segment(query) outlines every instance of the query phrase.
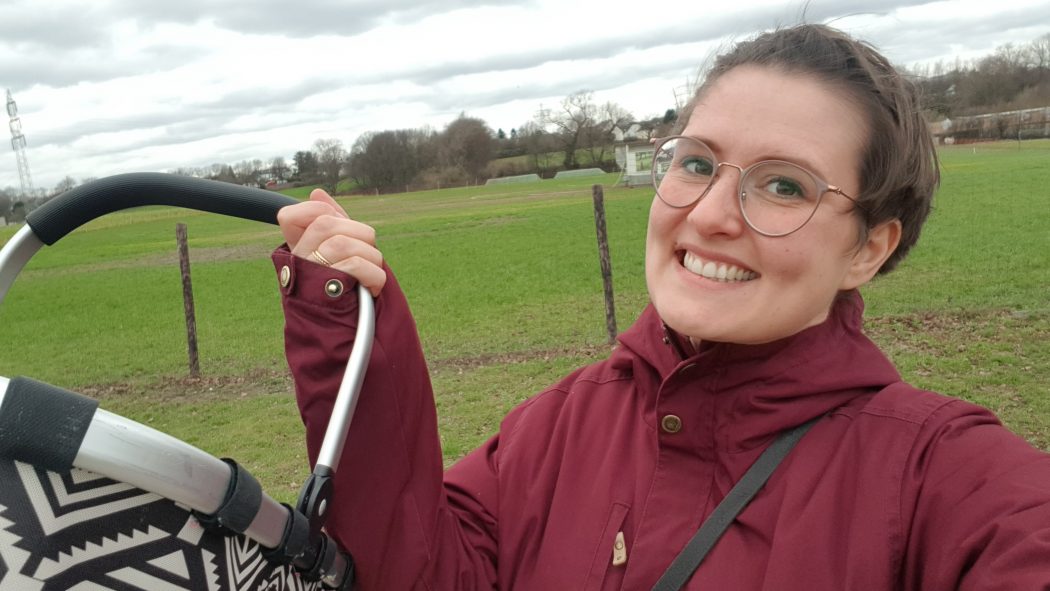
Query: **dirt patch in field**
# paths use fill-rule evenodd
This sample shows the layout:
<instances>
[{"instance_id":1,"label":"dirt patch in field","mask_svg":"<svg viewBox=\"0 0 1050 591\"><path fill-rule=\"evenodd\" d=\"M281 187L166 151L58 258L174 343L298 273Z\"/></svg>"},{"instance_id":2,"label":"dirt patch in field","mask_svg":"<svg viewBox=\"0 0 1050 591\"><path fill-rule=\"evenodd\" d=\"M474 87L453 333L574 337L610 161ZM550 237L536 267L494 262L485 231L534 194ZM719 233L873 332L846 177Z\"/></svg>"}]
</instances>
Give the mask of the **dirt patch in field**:
<instances>
[{"instance_id":1,"label":"dirt patch in field","mask_svg":"<svg viewBox=\"0 0 1050 591\"><path fill-rule=\"evenodd\" d=\"M292 380L288 372L275 369L258 369L251 372L239 375L190 377L170 377L157 379L146 383L113 383L77 388L78 392L99 400L118 401L124 399L133 399L137 401L148 401L160 404L194 402L211 399L221 400L244 398L277 392L293 392Z\"/></svg>"},{"instance_id":2,"label":"dirt patch in field","mask_svg":"<svg viewBox=\"0 0 1050 591\"><path fill-rule=\"evenodd\" d=\"M179 266L178 254L173 248L171 252L160 254L152 254L136 258L112 260L73 267L65 267L50 269L30 269L25 271L23 275L36 277L65 276L72 274L128 269L166 267L178 270ZM267 260L276 244L269 246L240 244L220 247L190 247L189 258L191 266L200 263L245 261L252 260Z\"/></svg>"},{"instance_id":3,"label":"dirt patch in field","mask_svg":"<svg viewBox=\"0 0 1050 591\"><path fill-rule=\"evenodd\" d=\"M1004 310L981 310L944 313L929 313L872 318L864 320L866 332L889 353L896 350L921 354L953 354L993 345L1001 350L1006 349L1023 358L1028 354L1029 345L1050 342L1050 316L1044 311Z\"/></svg>"},{"instance_id":4,"label":"dirt patch in field","mask_svg":"<svg viewBox=\"0 0 1050 591\"><path fill-rule=\"evenodd\" d=\"M78 392L98 400L115 401L130 399L161 404L244 398L277 392L294 393L294 385L288 369L257 369L241 375L202 376L197 378L185 377L165 377L143 382L119 382L77 387ZM565 357L580 358L587 362L600 359L608 355L610 348L607 344L574 348L525 351L513 353L491 354L427 361L432 371L448 371L462 373L490 367L550 360Z\"/></svg>"},{"instance_id":5,"label":"dirt patch in field","mask_svg":"<svg viewBox=\"0 0 1050 591\"><path fill-rule=\"evenodd\" d=\"M485 367L526 363L538 361L549 361L556 358L571 357L600 360L609 354L611 347L607 345L589 345L582 347L525 351L512 353L490 354L436 360L428 363L429 367L433 370L471 371Z\"/></svg>"},{"instance_id":6,"label":"dirt patch in field","mask_svg":"<svg viewBox=\"0 0 1050 591\"><path fill-rule=\"evenodd\" d=\"M523 221L523 217L517 216L509 215L490 218L480 219L473 219L451 222L442 226L419 231L403 232L387 232L378 240L389 239L409 238L423 236L431 236L451 231L457 231L478 228L501 226Z\"/></svg>"}]
</instances>

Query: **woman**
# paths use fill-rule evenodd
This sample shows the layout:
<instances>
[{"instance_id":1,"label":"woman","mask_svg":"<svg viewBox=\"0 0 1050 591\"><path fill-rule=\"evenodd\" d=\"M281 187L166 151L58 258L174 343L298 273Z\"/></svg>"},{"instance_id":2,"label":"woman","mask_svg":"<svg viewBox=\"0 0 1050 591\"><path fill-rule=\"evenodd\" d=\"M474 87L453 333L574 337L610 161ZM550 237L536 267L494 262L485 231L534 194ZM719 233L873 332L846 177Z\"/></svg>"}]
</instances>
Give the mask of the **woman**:
<instances>
[{"instance_id":1,"label":"woman","mask_svg":"<svg viewBox=\"0 0 1050 591\"><path fill-rule=\"evenodd\" d=\"M287 347L312 458L316 456L353 333L356 305L347 273L378 296L376 345L337 482L328 528L356 557L361 589L650 589L730 489L779 434L816 421L688 579L685 589L779 590L812 589L1050 589L1050 458L1010 433L985 409L908 386L861 329L862 303L857 288L896 265L917 239L937 182L936 156L912 89L881 55L831 28L805 25L764 34L722 55L680 120L678 136L661 143L654 164L660 182L649 213L645 272L651 302L608 359L575 372L509 413L496 436L443 473L434 407L427 371L407 304L377 250L372 229L353 221L322 191L280 213L286 244L273 257L283 276Z\"/></svg>"}]
</instances>

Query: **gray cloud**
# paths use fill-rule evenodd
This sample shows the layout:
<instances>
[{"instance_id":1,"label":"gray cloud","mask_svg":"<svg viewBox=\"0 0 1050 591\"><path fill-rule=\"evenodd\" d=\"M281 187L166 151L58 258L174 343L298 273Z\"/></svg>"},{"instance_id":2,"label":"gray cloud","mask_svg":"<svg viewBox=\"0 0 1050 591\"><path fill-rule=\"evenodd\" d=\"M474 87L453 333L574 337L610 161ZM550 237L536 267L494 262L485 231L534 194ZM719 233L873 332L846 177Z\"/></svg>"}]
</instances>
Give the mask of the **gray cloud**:
<instances>
[{"instance_id":1,"label":"gray cloud","mask_svg":"<svg viewBox=\"0 0 1050 591\"><path fill-rule=\"evenodd\" d=\"M331 123L332 129L346 129L360 124L337 120L338 114L315 109L303 113L300 104L315 93L344 93L347 99L331 108L336 112L368 107L374 102L355 97L375 95L375 87L394 81L407 81L421 86L417 94L391 99L408 104L404 127L423 125L417 117L475 111L515 101L547 101L583 89L602 91L650 77L674 78L694 71L706 57L685 45L744 37L771 25L821 21L838 16L859 14L889 16L856 32L902 63L953 54L959 46L991 48L1003 42L1003 31L1050 30L1050 1L1035 8L1003 8L992 18L962 20L951 13L919 25L885 26L900 7L930 4L925 0L848 0L841 2L822 1L771 9L743 8L711 12L710 18L694 19L690 15L660 14L658 29L625 19L623 26L594 32L581 25L580 35L557 37L537 32L526 46L480 47L470 55L437 63L428 61L424 50L418 63L369 74L333 74L295 71L276 73L273 83L229 90L204 104L177 105L178 90L171 92L171 106L128 117L121 113L84 113L84 120L47 134L26 130L31 149L78 150L83 161L120 163L151 147L153 153L218 136L276 128L285 134L294 125ZM361 1L211 0L147 3L136 0L79 3L75 9L62 4L7 0L0 9L0 84L17 92L34 84L62 88L85 82L167 71L200 60L208 50L190 39L176 46L151 46L134 54L121 53L114 22L133 22L144 35L165 22L192 26L207 21L229 30L294 38L330 35L347 38L380 25L406 24L455 9L522 4L511 0L491 0L480 4L469 0L367 0ZM460 92L457 78L497 72L520 74L521 85L493 85L483 92ZM582 68L571 80L544 78L535 68L583 60L596 60L600 67ZM645 65L617 59L631 51L684 47L678 55ZM149 139L129 140L116 148L92 149L98 134L150 130ZM228 161L268 155L252 153L253 143L246 139L222 155L201 154L202 161ZM521 122L489 122L498 125L521 124L533 113L523 113ZM652 106L653 112L673 105L669 91L666 104ZM253 129L243 129L253 115L259 118ZM847 16L832 23L850 24ZM172 162L170 168L193 163ZM288 146L288 152L308 146ZM1030 38L1013 38L1020 45ZM230 124L242 117L235 131ZM20 103L24 114L32 108ZM449 34L470 34L466 29ZM0 178L10 177L5 167Z\"/></svg>"},{"instance_id":2,"label":"gray cloud","mask_svg":"<svg viewBox=\"0 0 1050 591\"><path fill-rule=\"evenodd\" d=\"M0 9L0 40L11 46L22 46L38 50L51 50L63 48L98 47L105 45L109 37L107 30L108 15L103 5L90 5L74 10L48 2L23 1L6 1Z\"/></svg>"},{"instance_id":3,"label":"gray cloud","mask_svg":"<svg viewBox=\"0 0 1050 591\"><path fill-rule=\"evenodd\" d=\"M203 49L187 45L158 45L147 48L129 57L113 57L113 53L108 51L96 51L85 53L61 53L23 46L13 47L0 41L0 53L6 54L0 65L0 83L14 92L39 84L58 88L72 86L82 82L100 82L122 77L148 74L169 69L198 59L206 54Z\"/></svg>"},{"instance_id":4,"label":"gray cloud","mask_svg":"<svg viewBox=\"0 0 1050 591\"><path fill-rule=\"evenodd\" d=\"M476 8L484 6L519 5L524 3L512 0L432 0L425 2L414 0L311 0L290 2L286 0L227 0L220 2L209 0L182 0L178 2L144 3L138 0L116 0L106 8L112 19L129 18L150 23L163 23L167 22L191 25L209 19L220 27L247 33L274 34L292 37L309 37L317 35L349 36L363 32L383 23L401 24L414 22L429 16L463 8Z\"/></svg>"},{"instance_id":5,"label":"gray cloud","mask_svg":"<svg viewBox=\"0 0 1050 591\"><path fill-rule=\"evenodd\" d=\"M1042 27L1044 33L1050 31L1050 2L1044 2L1040 8L1005 8L997 12L993 19L960 19L948 14L942 19L932 20L923 27L901 27L888 32L888 36L879 43L879 49L893 55L898 64L926 60L940 56L954 56L958 46L963 45L989 51L1007 42L1022 45L1032 41L1038 34L1025 38L1010 36L1004 39L1004 33ZM1037 17L1040 13L1048 16Z\"/></svg>"},{"instance_id":6,"label":"gray cloud","mask_svg":"<svg viewBox=\"0 0 1050 591\"><path fill-rule=\"evenodd\" d=\"M411 69L397 70L363 79L363 83L377 81L381 76L388 79L404 79L423 84L428 84L457 76L500 71L512 71L532 68L553 62L612 58L629 51L650 49L658 47L712 41L728 36L743 36L768 27L773 23L789 25L804 21L819 22L837 14L888 14L898 7L919 5L929 3L903 0L888 2L873 2L869 0L855 0L836 4L833 11L830 6L810 7L804 14L798 10L787 8L774 12L767 8L747 8L728 13L717 14L701 23L669 21L656 32L627 27L598 38L574 39L559 39L545 44L541 42L522 51L506 52L438 64L421 65ZM697 67L706 56L699 55L693 58Z\"/></svg>"}]
</instances>

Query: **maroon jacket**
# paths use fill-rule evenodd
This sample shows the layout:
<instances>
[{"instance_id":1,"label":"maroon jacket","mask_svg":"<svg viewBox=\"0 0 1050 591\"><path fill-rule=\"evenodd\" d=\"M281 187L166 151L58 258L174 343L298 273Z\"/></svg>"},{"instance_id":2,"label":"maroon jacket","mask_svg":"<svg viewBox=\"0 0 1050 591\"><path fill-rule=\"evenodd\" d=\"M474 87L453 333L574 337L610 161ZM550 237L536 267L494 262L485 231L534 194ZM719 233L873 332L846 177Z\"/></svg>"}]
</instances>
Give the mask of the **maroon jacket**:
<instances>
[{"instance_id":1,"label":"maroon jacket","mask_svg":"<svg viewBox=\"0 0 1050 591\"><path fill-rule=\"evenodd\" d=\"M496 436L443 473L431 386L412 317L392 274L377 303L377 335L367 376L340 467L328 529L356 558L361 589L648 590L731 487L780 431L826 414L800 442L699 567L686 590L1050 590L1050 458L1003 428L991 413L972 404L908 387L875 345L861 333L862 301L856 292L840 298L826 322L783 340L755 347L708 343L696 351L667 332L652 307L646 309L607 360L581 369L511 411ZM291 270L283 290L287 349L312 460L316 457L354 333L356 300L349 277L277 250L274 265ZM323 283L335 276L348 282L343 296L326 296ZM613 565L613 547L619 533L625 543L626 563Z\"/></svg>"}]
</instances>

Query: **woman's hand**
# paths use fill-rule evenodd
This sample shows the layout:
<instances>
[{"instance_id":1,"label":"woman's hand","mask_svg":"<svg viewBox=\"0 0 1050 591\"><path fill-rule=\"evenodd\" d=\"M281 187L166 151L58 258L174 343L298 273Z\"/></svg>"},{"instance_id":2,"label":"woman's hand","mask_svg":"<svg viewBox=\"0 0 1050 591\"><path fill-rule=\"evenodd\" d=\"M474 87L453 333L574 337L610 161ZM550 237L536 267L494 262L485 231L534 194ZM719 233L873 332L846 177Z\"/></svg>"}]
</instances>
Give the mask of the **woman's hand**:
<instances>
[{"instance_id":1,"label":"woman's hand","mask_svg":"<svg viewBox=\"0 0 1050 591\"><path fill-rule=\"evenodd\" d=\"M385 283L386 274L382 267L383 259L381 252L375 247L375 230L368 225L352 220L338 203L322 189L313 189L308 201L284 207L278 211L277 219L288 246L294 255L318 263L327 265L351 275L370 291L374 297L378 296Z\"/></svg>"}]
</instances>

